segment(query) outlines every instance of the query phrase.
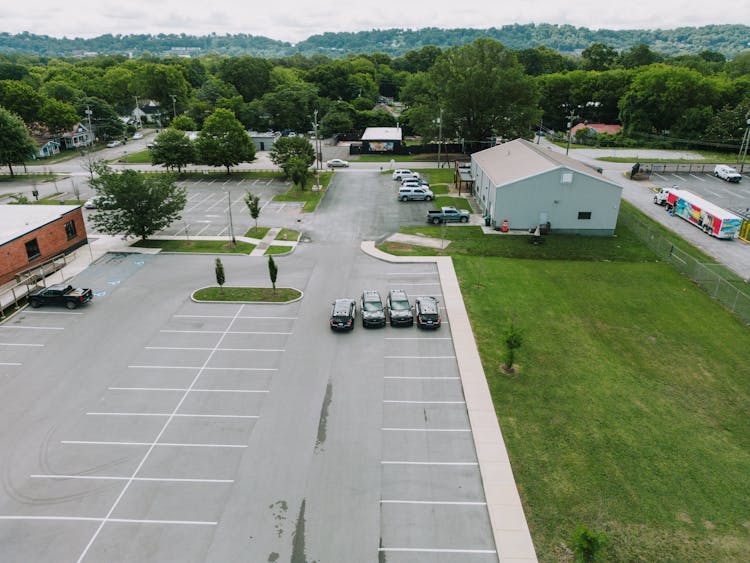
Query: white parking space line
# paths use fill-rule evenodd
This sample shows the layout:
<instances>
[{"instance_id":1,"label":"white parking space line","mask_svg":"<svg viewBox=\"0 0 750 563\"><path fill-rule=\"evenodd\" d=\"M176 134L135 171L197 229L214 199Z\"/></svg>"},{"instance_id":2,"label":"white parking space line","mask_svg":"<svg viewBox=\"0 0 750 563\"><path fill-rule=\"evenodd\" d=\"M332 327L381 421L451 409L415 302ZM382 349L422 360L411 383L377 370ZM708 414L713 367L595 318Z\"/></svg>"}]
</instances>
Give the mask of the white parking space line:
<instances>
[{"instance_id":1,"label":"white parking space line","mask_svg":"<svg viewBox=\"0 0 750 563\"><path fill-rule=\"evenodd\" d=\"M161 447L191 447L214 448L248 448L247 444L227 444L205 443L171 443L159 442L155 443L149 442L106 441L61 440L61 444L68 445L123 446L128 446Z\"/></svg>"},{"instance_id":2,"label":"white parking space line","mask_svg":"<svg viewBox=\"0 0 750 563\"><path fill-rule=\"evenodd\" d=\"M429 466L478 466L478 462L446 462L424 461L412 461L390 460L385 461L381 461L381 465L406 465Z\"/></svg>"},{"instance_id":3,"label":"white parking space line","mask_svg":"<svg viewBox=\"0 0 750 563\"><path fill-rule=\"evenodd\" d=\"M198 370L202 369L205 371L219 370L234 371L277 371L279 368L266 368L244 367L211 367L191 366L178 366L156 365L129 365L128 368L133 369L152 369L156 370L169 369L175 369Z\"/></svg>"},{"instance_id":4,"label":"white parking space line","mask_svg":"<svg viewBox=\"0 0 750 563\"><path fill-rule=\"evenodd\" d=\"M405 504L428 505L456 505L460 506L464 505L471 506L486 506L486 502L468 501L428 501L406 500L385 499L381 499L381 504Z\"/></svg>"},{"instance_id":5,"label":"white parking space line","mask_svg":"<svg viewBox=\"0 0 750 563\"><path fill-rule=\"evenodd\" d=\"M420 553L436 553L459 554L497 554L496 550L482 549L458 549L436 548L408 548L386 547L382 547L377 550L380 552L397 552Z\"/></svg>"},{"instance_id":6,"label":"white parking space line","mask_svg":"<svg viewBox=\"0 0 750 563\"><path fill-rule=\"evenodd\" d=\"M164 525L192 525L215 526L219 523L211 521L193 521L171 520L150 520L128 519L94 517L62 516L34 516L22 515L16 516L0 515L0 520L52 521L61 521L98 522L103 523L106 521L114 523L151 524Z\"/></svg>"},{"instance_id":7,"label":"white parking space line","mask_svg":"<svg viewBox=\"0 0 750 563\"><path fill-rule=\"evenodd\" d=\"M183 213L189 213L201 206L204 202L213 198L215 194L209 194L208 196L202 199L194 205L194 206L183 211Z\"/></svg>"},{"instance_id":8,"label":"white parking space line","mask_svg":"<svg viewBox=\"0 0 750 563\"><path fill-rule=\"evenodd\" d=\"M688 175L702 182L706 182L707 181L703 178L699 176L692 174L690 174Z\"/></svg>"},{"instance_id":9,"label":"white parking space line","mask_svg":"<svg viewBox=\"0 0 750 563\"><path fill-rule=\"evenodd\" d=\"M440 282L431 282L427 283L398 283L399 288L401 286L437 286L441 285ZM389 284L395 286L396 284Z\"/></svg>"},{"instance_id":10,"label":"white parking space line","mask_svg":"<svg viewBox=\"0 0 750 563\"><path fill-rule=\"evenodd\" d=\"M228 315L174 315L173 318L206 318L229 319L234 319L235 317ZM236 319L268 319L291 320L295 320L299 317L273 316L240 316Z\"/></svg>"},{"instance_id":11,"label":"white parking space line","mask_svg":"<svg viewBox=\"0 0 750 563\"><path fill-rule=\"evenodd\" d=\"M117 391L144 391L167 392L183 392L188 391L194 393L199 393L203 392L210 393L269 393L269 390L256 390L234 389L203 389L171 388L145 387L109 387L108 390Z\"/></svg>"},{"instance_id":12,"label":"white parking space line","mask_svg":"<svg viewBox=\"0 0 750 563\"><path fill-rule=\"evenodd\" d=\"M218 330L159 330L163 333L185 333L208 334L230 334L263 335L291 335L291 332L278 332L256 331L231 331L227 332Z\"/></svg>"},{"instance_id":13,"label":"white parking space line","mask_svg":"<svg viewBox=\"0 0 750 563\"><path fill-rule=\"evenodd\" d=\"M0 366L19 366L23 365L21 363L13 362L0 362Z\"/></svg>"},{"instance_id":14,"label":"white parking space line","mask_svg":"<svg viewBox=\"0 0 750 563\"><path fill-rule=\"evenodd\" d=\"M397 340L395 341L404 340L451 340L451 337L386 337L385 340Z\"/></svg>"},{"instance_id":15,"label":"white parking space line","mask_svg":"<svg viewBox=\"0 0 750 563\"><path fill-rule=\"evenodd\" d=\"M653 173L652 175L657 177L661 179L662 180L667 181L668 179L668 178L657 173Z\"/></svg>"},{"instance_id":16,"label":"white parking space line","mask_svg":"<svg viewBox=\"0 0 750 563\"><path fill-rule=\"evenodd\" d=\"M231 419L259 419L258 415L240 415L218 414L177 413L158 413L136 412L87 412L86 416L111 416L134 417L158 417L181 418L208 418Z\"/></svg>"},{"instance_id":17,"label":"white parking space line","mask_svg":"<svg viewBox=\"0 0 750 563\"><path fill-rule=\"evenodd\" d=\"M465 401L428 401L406 400L383 400L383 403L396 404L465 404Z\"/></svg>"},{"instance_id":18,"label":"white parking space line","mask_svg":"<svg viewBox=\"0 0 750 563\"><path fill-rule=\"evenodd\" d=\"M445 356L384 356L385 359L455 359L455 355L447 355Z\"/></svg>"},{"instance_id":19,"label":"white parking space line","mask_svg":"<svg viewBox=\"0 0 750 563\"><path fill-rule=\"evenodd\" d=\"M148 346L144 349L151 350L163 350L186 351L212 351L251 352L284 352L284 349L255 349L233 348L221 348L199 347L177 347L155 346Z\"/></svg>"},{"instance_id":20,"label":"white parking space line","mask_svg":"<svg viewBox=\"0 0 750 563\"><path fill-rule=\"evenodd\" d=\"M461 377L446 377L424 376L384 376L385 379L394 379L417 380L457 380Z\"/></svg>"},{"instance_id":21,"label":"white parking space line","mask_svg":"<svg viewBox=\"0 0 750 563\"><path fill-rule=\"evenodd\" d=\"M227 199L226 197L222 197L216 202L211 205L204 210L205 211L209 211L213 209L216 206L222 203L226 202L228 203Z\"/></svg>"},{"instance_id":22,"label":"white parking space line","mask_svg":"<svg viewBox=\"0 0 750 563\"><path fill-rule=\"evenodd\" d=\"M205 226L196 233L195 232L195 236L199 236L200 235L211 226L211 222L209 220Z\"/></svg>"},{"instance_id":23,"label":"white parking space line","mask_svg":"<svg viewBox=\"0 0 750 563\"><path fill-rule=\"evenodd\" d=\"M0 329L12 329L35 330L65 330L65 327L56 327L34 326L30 326L14 325L12 326L0 325Z\"/></svg>"},{"instance_id":24,"label":"white parking space line","mask_svg":"<svg viewBox=\"0 0 750 563\"><path fill-rule=\"evenodd\" d=\"M471 429L466 428L450 429L441 429L419 428L396 428L384 427L380 429L383 431L406 432L471 432Z\"/></svg>"},{"instance_id":25,"label":"white parking space line","mask_svg":"<svg viewBox=\"0 0 750 563\"><path fill-rule=\"evenodd\" d=\"M42 311L26 310L23 314L42 315L82 315L85 314L81 312L63 311Z\"/></svg>"},{"instance_id":26,"label":"white parking space line","mask_svg":"<svg viewBox=\"0 0 750 563\"><path fill-rule=\"evenodd\" d=\"M16 343L0 342L0 346L4 346L29 347L43 347L44 345L45 344L29 343Z\"/></svg>"},{"instance_id":27,"label":"white parking space line","mask_svg":"<svg viewBox=\"0 0 750 563\"><path fill-rule=\"evenodd\" d=\"M89 475L71 475L49 474L33 474L28 477L35 479L83 480L104 480L127 481L131 477L125 476ZM235 482L234 480L226 479L183 478L138 477L132 481L149 482L168 482L191 483L209 483L230 484Z\"/></svg>"}]
</instances>

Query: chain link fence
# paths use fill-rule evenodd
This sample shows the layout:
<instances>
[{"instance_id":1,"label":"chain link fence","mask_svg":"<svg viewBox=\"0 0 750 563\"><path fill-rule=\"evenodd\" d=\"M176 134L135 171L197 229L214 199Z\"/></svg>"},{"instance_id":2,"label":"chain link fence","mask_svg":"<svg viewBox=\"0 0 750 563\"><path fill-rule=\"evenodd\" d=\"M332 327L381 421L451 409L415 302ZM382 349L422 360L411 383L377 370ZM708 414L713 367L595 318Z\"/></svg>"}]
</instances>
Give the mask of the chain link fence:
<instances>
[{"instance_id":1,"label":"chain link fence","mask_svg":"<svg viewBox=\"0 0 750 563\"><path fill-rule=\"evenodd\" d=\"M676 246L648 223L632 216L620 216L621 223L629 228L650 248L662 259L671 264L684 274L688 276L700 287L747 323L750 324L750 286L737 276L731 278L723 266L716 264L708 264L701 262Z\"/></svg>"}]
</instances>

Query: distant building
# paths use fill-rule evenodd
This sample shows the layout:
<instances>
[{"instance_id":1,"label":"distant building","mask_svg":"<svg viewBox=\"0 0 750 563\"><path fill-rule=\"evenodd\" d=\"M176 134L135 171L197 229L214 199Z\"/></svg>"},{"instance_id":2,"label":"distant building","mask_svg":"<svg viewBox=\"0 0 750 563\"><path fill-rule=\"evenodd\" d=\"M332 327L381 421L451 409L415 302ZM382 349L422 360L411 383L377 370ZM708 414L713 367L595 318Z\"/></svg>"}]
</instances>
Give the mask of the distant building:
<instances>
[{"instance_id":1,"label":"distant building","mask_svg":"<svg viewBox=\"0 0 750 563\"><path fill-rule=\"evenodd\" d=\"M471 177L473 181L473 192L484 215L490 217L492 224L499 225L507 219L511 229L531 230L538 226L547 227L553 232L595 235L613 235L616 226L622 190L621 186L606 179L595 170L568 156L521 139L517 139L473 154L471 161Z\"/></svg>"},{"instance_id":2,"label":"distant building","mask_svg":"<svg viewBox=\"0 0 750 563\"><path fill-rule=\"evenodd\" d=\"M94 143L94 133L81 123L77 123L72 130L61 135L60 140L65 149L76 149L89 146Z\"/></svg>"},{"instance_id":3,"label":"distant building","mask_svg":"<svg viewBox=\"0 0 750 563\"><path fill-rule=\"evenodd\" d=\"M135 123L152 123L161 124L162 109L158 101L148 100L148 101L134 109L132 113L132 118Z\"/></svg>"},{"instance_id":4,"label":"distant building","mask_svg":"<svg viewBox=\"0 0 750 563\"><path fill-rule=\"evenodd\" d=\"M269 131L265 132L248 131L248 134L251 138L257 151L269 151L280 136L278 132Z\"/></svg>"},{"instance_id":5,"label":"distant building","mask_svg":"<svg viewBox=\"0 0 750 563\"><path fill-rule=\"evenodd\" d=\"M42 264L58 255L67 253L87 243L87 234L80 206L72 205L0 205L0 284L8 282L18 273Z\"/></svg>"},{"instance_id":6,"label":"distant building","mask_svg":"<svg viewBox=\"0 0 750 563\"><path fill-rule=\"evenodd\" d=\"M590 130L595 134L608 134L613 135L619 133L622 129L622 125L614 124L588 123L585 122L577 124L571 128L570 133L574 137L579 130Z\"/></svg>"},{"instance_id":7,"label":"distant building","mask_svg":"<svg viewBox=\"0 0 750 563\"><path fill-rule=\"evenodd\" d=\"M371 153L390 153L397 152L401 145L403 138L401 127L367 127L361 138L362 144L361 150L362 154Z\"/></svg>"}]
</instances>

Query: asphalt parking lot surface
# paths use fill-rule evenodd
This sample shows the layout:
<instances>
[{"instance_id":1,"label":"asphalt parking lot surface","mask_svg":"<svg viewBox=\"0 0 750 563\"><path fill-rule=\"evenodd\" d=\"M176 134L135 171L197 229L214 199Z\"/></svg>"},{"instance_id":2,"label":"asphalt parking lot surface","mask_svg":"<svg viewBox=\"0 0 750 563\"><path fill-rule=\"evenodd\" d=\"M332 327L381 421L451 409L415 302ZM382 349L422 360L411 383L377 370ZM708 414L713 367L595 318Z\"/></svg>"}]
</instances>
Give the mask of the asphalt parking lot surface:
<instances>
[{"instance_id":1,"label":"asphalt parking lot surface","mask_svg":"<svg viewBox=\"0 0 750 563\"><path fill-rule=\"evenodd\" d=\"M497 557L448 321L437 331L402 328L364 329L359 322L352 333L334 333L327 327L331 301L338 297L358 297L363 289L405 288L412 300L419 295L441 296L437 269L431 264L386 264L360 253L358 242L364 236L382 235L404 213L418 221L425 204L397 203L392 183L376 173L345 172L338 174L318 213L302 221L312 243L299 246L293 255L278 258L279 285L302 289L305 298L287 305L193 303L188 297L195 288L213 284L213 256L107 255L73 281L93 288L97 296L90 305L74 311L59 309L24 310L0 326L2 408L0 412L0 455L4 487L0 495L0 561L375 561L400 562L497 561ZM228 285L269 285L266 259L230 256L223 258ZM210 213L210 198L195 212Z\"/></svg>"},{"instance_id":2,"label":"asphalt parking lot surface","mask_svg":"<svg viewBox=\"0 0 750 563\"><path fill-rule=\"evenodd\" d=\"M679 173L673 173L655 172L650 175L650 180L661 187L670 187L675 185L680 189L689 191L729 211L745 211L750 209L750 178L745 177L738 183L730 183L715 177L711 172Z\"/></svg>"}]
</instances>

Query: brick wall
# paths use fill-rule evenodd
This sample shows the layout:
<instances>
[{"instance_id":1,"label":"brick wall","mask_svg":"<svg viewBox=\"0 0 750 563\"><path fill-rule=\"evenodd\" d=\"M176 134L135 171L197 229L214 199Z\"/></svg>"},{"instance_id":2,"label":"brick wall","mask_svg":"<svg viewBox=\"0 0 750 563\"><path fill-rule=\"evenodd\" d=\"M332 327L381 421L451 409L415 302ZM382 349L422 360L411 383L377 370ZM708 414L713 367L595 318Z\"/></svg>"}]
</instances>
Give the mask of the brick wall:
<instances>
[{"instance_id":1,"label":"brick wall","mask_svg":"<svg viewBox=\"0 0 750 563\"><path fill-rule=\"evenodd\" d=\"M53 222L32 231L18 238L0 246L0 285L13 279L15 274L41 264L55 256L75 248L85 243L87 236L81 209L79 208L67 213ZM36 239L40 252L40 256L30 261L27 254L26 243ZM70 221L74 222L76 234L73 238L69 239L64 225Z\"/></svg>"}]
</instances>

